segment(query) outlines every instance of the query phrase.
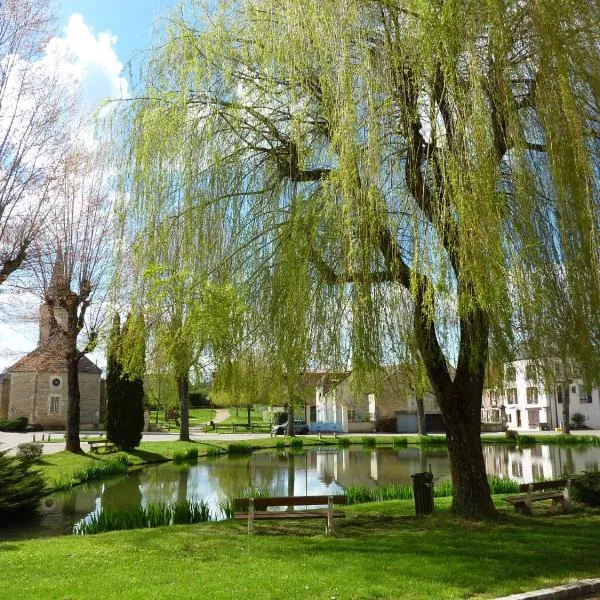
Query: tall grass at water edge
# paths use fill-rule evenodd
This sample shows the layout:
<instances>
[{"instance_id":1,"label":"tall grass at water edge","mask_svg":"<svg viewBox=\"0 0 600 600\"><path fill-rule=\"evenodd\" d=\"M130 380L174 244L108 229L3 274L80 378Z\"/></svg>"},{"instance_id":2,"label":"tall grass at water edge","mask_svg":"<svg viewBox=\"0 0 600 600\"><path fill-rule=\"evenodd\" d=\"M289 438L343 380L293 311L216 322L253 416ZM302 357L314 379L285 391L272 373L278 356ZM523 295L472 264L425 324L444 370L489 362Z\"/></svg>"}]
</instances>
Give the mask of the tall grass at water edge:
<instances>
[{"instance_id":1,"label":"tall grass at water edge","mask_svg":"<svg viewBox=\"0 0 600 600\"><path fill-rule=\"evenodd\" d=\"M128 466L127 455L121 454L112 458L89 463L74 472L73 477L83 483L94 480L102 479L109 476L123 474L127 472Z\"/></svg>"},{"instance_id":2,"label":"tall grass at water edge","mask_svg":"<svg viewBox=\"0 0 600 600\"><path fill-rule=\"evenodd\" d=\"M185 501L170 505L166 504L152 504L145 508L140 506L123 509L104 509L100 512L92 515L85 521L78 524L74 529L74 533L87 535L119 530L127 530L141 528L151 528L176 524L190 524L209 521L212 517L208 504L201 499L199 502Z\"/></svg>"},{"instance_id":3,"label":"tall grass at water edge","mask_svg":"<svg viewBox=\"0 0 600 600\"><path fill-rule=\"evenodd\" d=\"M185 450L176 450L173 455L173 462L177 463L178 462L187 462L196 461L198 458L198 447L192 447Z\"/></svg>"},{"instance_id":4,"label":"tall grass at water edge","mask_svg":"<svg viewBox=\"0 0 600 600\"><path fill-rule=\"evenodd\" d=\"M349 486L344 490L350 504L385 501L392 500L409 500L413 498L413 486L409 484L387 484L376 488L372 488L360 485L353 486ZM488 480L492 494L501 494L514 493L518 492L519 484L509 479L502 479L496 476L489 476ZM448 480L434 485L434 497L447 497L452 496L452 484Z\"/></svg>"},{"instance_id":5,"label":"tall grass at water edge","mask_svg":"<svg viewBox=\"0 0 600 600\"><path fill-rule=\"evenodd\" d=\"M253 450L251 445L243 442L235 442L228 444L227 449L228 454L233 455L245 455L252 454Z\"/></svg>"}]
</instances>

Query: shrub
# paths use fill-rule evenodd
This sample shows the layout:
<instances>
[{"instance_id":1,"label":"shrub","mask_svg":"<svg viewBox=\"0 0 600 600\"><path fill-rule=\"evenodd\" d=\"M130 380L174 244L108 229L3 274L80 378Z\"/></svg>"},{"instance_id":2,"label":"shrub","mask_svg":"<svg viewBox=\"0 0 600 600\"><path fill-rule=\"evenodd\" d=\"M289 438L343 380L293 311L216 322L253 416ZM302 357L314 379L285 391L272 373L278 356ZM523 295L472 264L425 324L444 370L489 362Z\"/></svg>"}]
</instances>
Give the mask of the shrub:
<instances>
[{"instance_id":1,"label":"shrub","mask_svg":"<svg viewBox=\"0 0 600 600\"><path fill-rule=\"evenodd\" d=\"M19 417L15 419L0 421L0 431L9 432L16 432L25 431L27 428L28 421L27 417Z\"/></svg>"},{"instance_id":2,"label":"shrub","mask_svg":"<svg viewBox=\"0 0 600 600\"><path fill-rule=\"evenodd\" d=\"M584 424L588 419L589 418L581 413L574 413L571 418L572 422L574 428L578 428L580 429L584 427Z\"/></svg>"},{"instance_id":3,"label":"shrub","mask_svg":"<svg viewBox=\"0 0 600 600\"><path fill-rule=\"evenodd\" d=\"M21 460L28 461L34 460L38 458L42 455L43 449L43 444L35 442L27 442L27 443L18 444L16 457Z\"/></svg>"},{"instance_id":4,"label":"shrub","mask_svg":"<svg viewBox=\"0 0 600 600\"><path fill-rule=\"evenodd\" d=\"M396 437L394 438L393 439L393 447L406 447L408 444L408 438L404 437Z\"/></svg>"},{"instance_id":5,"label":"shrub","mask_svg":"<svg viewBox=\"0 0 600 600\"><path fill-rule=\"evenodd\" d=\"M595 471L593 472L584 472L584 474L574 479L573 483L572 492L573 498L577 501L590 506L596 507L600 506L600 471Z\"/></svg>"},{"instance_id":6,"label":"shrub","mask_svg":"<svg viewBox=\"0 0 600 600\"><path fill-rule=\"evenodd\" d=\"M45 491L45 482L39 471L34 470L30 461L23 461L18 458L7 456L5 451L0 453L0 520L4 517L10 517L18 513L31 511L37 507Z\"/></svg>"},{"instance_id":7,"label":"shrub","mask_svg":"<svg viewBox=\"0 0 600 600\"><path fill-rule=\"evenodd\" d=\"M366 436L362 438L362 445L368 448L372 448L376 447L376 438L371 436Z\"/></svg>"},{"instance_id":8,"label":"shrub","mask_svg":"<svg viewBox=\"0 0 600 600\"><path fill-rule=\"evenodd\" d=\"M236 442L228 444L227 449L227 453L234 455L244 455L251 454L253 450L252 451L252 446L246 443L240 442Z\"/></svg>"}]
</instances>

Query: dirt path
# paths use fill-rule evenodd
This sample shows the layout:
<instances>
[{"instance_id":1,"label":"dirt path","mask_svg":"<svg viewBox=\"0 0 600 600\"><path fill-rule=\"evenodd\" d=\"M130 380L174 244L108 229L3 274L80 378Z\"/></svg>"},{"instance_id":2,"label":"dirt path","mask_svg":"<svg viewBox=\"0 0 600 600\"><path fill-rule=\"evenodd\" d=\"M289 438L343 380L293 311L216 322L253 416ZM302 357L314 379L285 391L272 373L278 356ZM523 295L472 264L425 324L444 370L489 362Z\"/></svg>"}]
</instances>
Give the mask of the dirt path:
<instances>
[{"instance_id":1,"label":"dirt path","mask_svg":"<svg viewBox=\"0 0 600 600\"><path fill-rule=\"evenodd\" d=\"M216 414L213 420L214 423L218 423L222 422L226 420L230 417L230 413L229 410L221 409L217 409Z\"/></svg>"}]
</instances>

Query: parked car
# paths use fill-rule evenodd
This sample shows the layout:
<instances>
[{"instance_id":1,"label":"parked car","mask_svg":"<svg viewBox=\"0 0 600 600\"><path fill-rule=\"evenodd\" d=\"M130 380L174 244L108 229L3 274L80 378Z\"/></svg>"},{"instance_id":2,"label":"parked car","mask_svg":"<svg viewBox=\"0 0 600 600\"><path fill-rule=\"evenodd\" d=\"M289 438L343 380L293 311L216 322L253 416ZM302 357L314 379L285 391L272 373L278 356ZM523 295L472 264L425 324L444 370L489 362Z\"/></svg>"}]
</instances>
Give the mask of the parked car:
<instances>
[{"instance_id":1,"label":"parked car","mask_svg":"<svg viewBox=\"0 0 600 600\"><path fill-rule=\"evenodd\" d=\"M294 434L308 434L310 431L310 429L306 422L299 420L294 420ZM285 435L287 431L288 423L286 422L281 424L273 426L271 431L273 435Z\"/></svg>"}]
</instances>

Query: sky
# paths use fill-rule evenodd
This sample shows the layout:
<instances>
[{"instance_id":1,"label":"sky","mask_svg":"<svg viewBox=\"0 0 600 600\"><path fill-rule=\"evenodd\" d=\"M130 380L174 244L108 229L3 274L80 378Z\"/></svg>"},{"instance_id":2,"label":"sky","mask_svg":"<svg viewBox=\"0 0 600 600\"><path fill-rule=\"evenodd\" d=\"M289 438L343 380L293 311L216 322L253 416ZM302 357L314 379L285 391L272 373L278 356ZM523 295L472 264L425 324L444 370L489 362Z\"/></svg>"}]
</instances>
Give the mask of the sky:
<instances>
[{"instance_id":1,"label":"sky","mask_svg":"<svg viewBox=\"0 0 600 600\"><path fill-rule=\"evenodd\" d=\"M126 96L131 87L127 66L129 62L139 60L144 50L151 46L153 30L159 25L160 17L168 15L170 8L176 5L176 0L55 0L54 11L57 18L57 28L55 36L48 42L45 59L50 58L66 76L78 81L85 104L91 108L107 97L117 98ZM0 313L0 372L36 346L38 335L38 325L35 318L39 304L37 299L27 295L17 296L0 294L0 301L9 307L8 314ZM10 307L27 304L29 321L10 319ZM104 358L100 353L89 357L104 368Z\"/></svg>"}]
</instances>

